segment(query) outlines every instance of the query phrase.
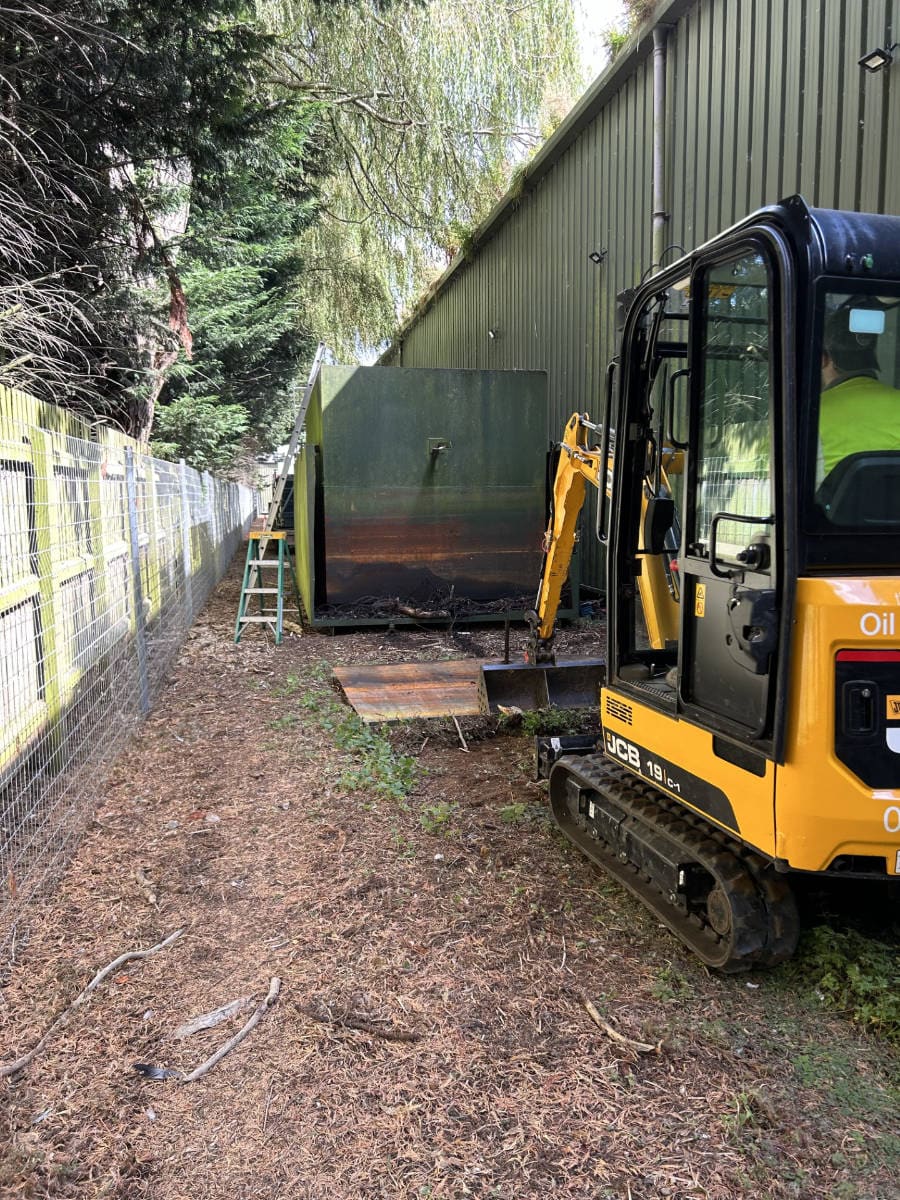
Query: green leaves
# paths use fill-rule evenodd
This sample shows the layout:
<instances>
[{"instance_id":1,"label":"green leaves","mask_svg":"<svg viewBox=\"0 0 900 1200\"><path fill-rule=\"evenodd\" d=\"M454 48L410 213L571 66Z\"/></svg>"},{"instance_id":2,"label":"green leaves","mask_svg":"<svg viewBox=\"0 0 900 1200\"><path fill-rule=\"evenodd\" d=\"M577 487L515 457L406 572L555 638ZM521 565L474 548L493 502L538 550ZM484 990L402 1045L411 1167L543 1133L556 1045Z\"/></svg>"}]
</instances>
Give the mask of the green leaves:
<instances>
[{"instance_id":1,"label":"green leaves","mask_svg":"<svg viewBox=\"0 0 900 1200\"><path fill-rule=\"evenodd\" d=\"M192 465L199 469L220 470L230 465L236 454L241 440L249 425L249 414L239 405L222 403L218 397L196 397L186 393L158 411L151 451L158 456L176 459L182 457L189 458Z\"/></svg>"},{"instance_id":2,"label":"green leaves","mask_svg":"<svg viewBox=\"0 0 900 1200\"><path fill-rule=\"evenodd\" d=\"M900 1043L900 963L895 948L850 929L842 931L819 925L810 930L803 940L797 957L786 969L812 987L829 1007L844 1011L855 1021L893 1042Z\"/></svg>"},{"instance_id":3,"label":"green leaves","mask_svg":"<svg viewBox=\"0 0 900 1200\"><path fill-rule=\"evenodd\" d=\"M179 270L188 301L194 344L191 362L181 358L168 375L157 405L156 435L165 440L169 429L178 428L177 451L194 465L208 465L210 450L208 433L196 421L180 419L186 409L193 415L197 401L213 401L221 411L239 410L245 418L241 429L224 430L221 419L215 421L217 455L225 467L239 452L248 433L256 444L268 449L284 438L293 418L298 367L312 348L297 293L305 269L299 237L315 216L314 168L307 163L310 117L304 106L293 103L277 107L268 128L242 145L240 154L227 153L228 165L217 195L194 203L179 255Z\"/></svg>"},{"instance_id":4,"label":"green leaves","mask_svg":"<svg viewBox=\"0 0 900 1200\"><path fill-rule=\"evenodd\" d=\"M375 0L323 5L314 0L288 0L281 19L282 47L272 62L275 77L286 93L317 101L331 170L323 189L322 217L304 236L307 259L316 271L305 294L314 327L336 352L355 358L360 341L374 347L392 333L399 317L460 248L459 229L474 229L503 194L514 166L537 146L560 108L567 111L583 86L569 0L537 0L525 5L491 0L436 0L386 5Z\"/></svg>"},{"instance_id":5,"label":"green leaves","mask_svg":"<svg viewBox=\"0 0 900 1200\"><path fill-rule=\"evenodd\" d=\"M447 264L505 189L510 175L581 88L570 0L330 0L294 0L258 7L239 0L63 0L49 9L29 0L0 14L5 84L14 101L0 137L0 310L18 313L0 324L0 368L14 373L4 380L49 396L83 397L92 415L103 415L145 437L158 405L157 446L201 466L221 465L250 442L275 445L289 427L299 375L320 338L339 357L355 360L387 340L412 302Z\"/></svg>"},{"instance_id":6,"label":"green leaves","mask_svg":"<svg viewBox=\"0 0 900 1200\"><path fill-rule=\"evenodd\" d=\"M193 203L212 203L220 194L230 161L271 125L279 111L262 82L262 62L276 40L257 23L253 7L233 0L184 0L175 7L161 0L61 0L48 8L35 0L0 12L0 51L7 94L14 99L0 137L0 305L5 294L21 296L28 309L25 319L0 331L0 366L30 354L11 382L54 399L85 400L92 416L107 415L134 434L145 435L161 380L178 350L178 339L168 327L168 291L163 311L153 311L155 288L168 285L178 297L177 244Z\"/></svg>"}]
</instances>

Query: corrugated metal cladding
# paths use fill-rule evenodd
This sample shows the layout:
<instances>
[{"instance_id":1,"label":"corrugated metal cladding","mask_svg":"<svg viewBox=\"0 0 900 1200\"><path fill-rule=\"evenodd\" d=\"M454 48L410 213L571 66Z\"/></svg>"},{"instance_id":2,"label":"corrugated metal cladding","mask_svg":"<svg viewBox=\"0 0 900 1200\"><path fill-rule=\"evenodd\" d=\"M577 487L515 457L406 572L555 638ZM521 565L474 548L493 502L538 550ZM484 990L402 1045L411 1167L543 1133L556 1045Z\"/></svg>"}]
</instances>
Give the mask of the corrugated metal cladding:
<instances>
[{"instance_id":1,"label":"corrugated metal cladding","mask_svg":"<svg viewBox=\"0 0 900 1200\"><path fill-rule=\"evenodd\" d=\"M900 213L900 63L873 76L857 66L861 54L900 39L900 0L665 0L658 8L654 23L666 28L667 244L691 249L761 205L798 191L819 206ZM637 283L651 262L653 93L652 25L647 25L596 84L538 157L523 195L489 218L471 261L450 268L425 312L408 326L382 360L387 365L547 370L549 382L551 428L559 431L576 408L601 416L605 368L614 346L616 293ZM585 577L599 582L599 548L586 545ZM592 251L607 252L600 266L589 260Z\"/></svg>"}]
</instances>

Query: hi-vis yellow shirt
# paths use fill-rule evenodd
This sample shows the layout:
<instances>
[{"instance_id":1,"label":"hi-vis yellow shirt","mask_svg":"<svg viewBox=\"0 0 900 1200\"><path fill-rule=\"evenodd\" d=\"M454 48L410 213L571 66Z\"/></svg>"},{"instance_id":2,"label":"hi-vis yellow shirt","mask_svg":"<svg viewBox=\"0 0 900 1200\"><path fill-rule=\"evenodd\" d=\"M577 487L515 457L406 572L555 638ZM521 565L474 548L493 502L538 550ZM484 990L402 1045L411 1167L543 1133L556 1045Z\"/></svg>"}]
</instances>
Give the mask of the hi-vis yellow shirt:
<instances>
[{"instance_id":1,"label":"hi-vis yellow shirt","mask_svg":"<svg viewBox=\"0 0 900 1200\"><path fill-rule=\"evenodd\" d=\"M824 478L841 459L857 452L879 450L900 450L900 390L892 388L869 376L854 376L822 391L820 402L819 427L819 479Z\"/></svg>"}]
</instances>

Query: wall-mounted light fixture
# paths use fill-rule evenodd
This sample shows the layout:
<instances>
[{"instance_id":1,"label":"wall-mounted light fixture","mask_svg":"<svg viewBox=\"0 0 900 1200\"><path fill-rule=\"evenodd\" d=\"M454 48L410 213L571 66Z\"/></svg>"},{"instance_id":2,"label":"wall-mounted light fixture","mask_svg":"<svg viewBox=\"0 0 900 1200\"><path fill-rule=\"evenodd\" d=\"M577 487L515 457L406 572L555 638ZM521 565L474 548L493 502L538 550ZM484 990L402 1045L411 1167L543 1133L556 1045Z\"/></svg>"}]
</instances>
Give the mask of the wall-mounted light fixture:
<instances>
[{"instance_id":1,"label":"wall-mounted light fixture","mask_svg":"<svg viewBox=\"0 0 900 1200\"><path fill-rule=\"evenodd\" d=\"M498 330L495 328L489 328L487 332L490 340L496 340L498 336Z\"/></svg>"},{"instance_id":2,"label":"wall-mounted light fixture","mask_svg":"<svg viewBox=\"0 0 900 1200\"><path fill-rule=\"evenodd\" d=\"M895 43L887 47L877 47L863 56L858 61L859 65L871 73L876 73L889 66L893 60L893 51L900 47L900 43Z\"/></svg>"},{"instance_id":3,"label":"wall-mounted light fixture","mask_svg":"<svg viewBox=\"0 0 900 1200\"><path fill-rule=\"evenodd\" d=\"M602 250L593 250L588 256L591 262L597 265L601 264L605 259L608 252L606 248Z\"/></svg>"}]
</instances>

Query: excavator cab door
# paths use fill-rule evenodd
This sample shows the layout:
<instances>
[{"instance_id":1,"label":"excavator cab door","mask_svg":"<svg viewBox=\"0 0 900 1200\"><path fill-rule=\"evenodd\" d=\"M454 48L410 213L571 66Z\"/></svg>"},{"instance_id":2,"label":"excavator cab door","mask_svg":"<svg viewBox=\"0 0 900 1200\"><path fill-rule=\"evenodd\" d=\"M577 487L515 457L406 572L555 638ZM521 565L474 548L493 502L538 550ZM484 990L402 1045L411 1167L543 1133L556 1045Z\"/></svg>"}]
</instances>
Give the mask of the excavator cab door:
<instances>
[{"instance_id":1,"label":"excavator cab door","mask_svg":"<svg viewBox=\"0 0 900 1200\"><path fill-rule=\"evenodd\" d=\"M778 280L765 250L751 244L731 251L719 261L698 264L692 277L691 406L688 485L685 500L685 532L681 565L683 588L679 688L681 705L701 719L706 714L755 742L771 735L772 689L779 625L778 570L780 533L776 519L776 460L781 377L773 299Z\"/></svg>"},{"instance_id":2,"label":"excavator cab door","mask_svg":"<svg viewBox=\"0 0 900 1200\"><path fill-rule=\"evenodd\" d=\"M791 380L784 313L794 282L790 250L776 229L763 228L721 238L698 251L688 265L662 273L637 301L624 333L617 427L627 435L617 442L610 535L611 592L617 597L610 615L610 678L657 708L712 731L717 744L739 746L737 755L754 773L765 774L765 759L777 758L783 713L778 681L784 659L783 519L780 514L783 413ZM659 449L666 443L680 458L678 479L669 478L681 544L669 558L677 573L677 651L667 637L654 640L647 612L653 545L647 540L647 447ZM685 344L688 366L677 389L670 389L669 412L660 417L659 362L673 351L660 340L667 321L650 319L665 295L690 297ZM651 649L641 646L641 603Z\"/></svg>"}]
</instances>

